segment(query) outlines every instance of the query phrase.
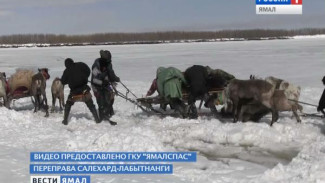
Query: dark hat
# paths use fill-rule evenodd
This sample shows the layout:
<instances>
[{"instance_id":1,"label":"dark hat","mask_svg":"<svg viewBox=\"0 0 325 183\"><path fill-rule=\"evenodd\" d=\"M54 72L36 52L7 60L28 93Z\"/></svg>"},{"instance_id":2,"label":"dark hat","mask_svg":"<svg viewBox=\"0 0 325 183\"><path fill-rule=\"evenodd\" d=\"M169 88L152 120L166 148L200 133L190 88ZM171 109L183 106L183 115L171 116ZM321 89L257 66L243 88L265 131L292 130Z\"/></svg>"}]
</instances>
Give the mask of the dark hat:
<instances>
[{"instance_id":1,"label":"dark hat","mask_svg":"<svg viewBox=\"0 0 325 183\"><path fill-rule=\"evenodd\" d=\"M67 58L65 61L65 67L67 68L71 66L71 64L72 66L74 62L71 58Z\"/></svg>"},{"instance_id":2,"label":"dark hat","mask_svg":"<svg viewBox=\"0 0 325 183\"><path fill-rule=\"evenodd\" d=\"M100 50L100 57L107 60L111 60L111 56L112 58L110 51L106 50Z\"/></svg>"},{"instance_id":3,"label":"dark hat","mask_svg":"<svg viewBox=\"0 0 325 183\"><path fill-rule=\"evenodd\" d=\"M100 50L99 54L100 52L100 56L101 58L104 53L104 50Z\"/></svg>"}]
</instances>

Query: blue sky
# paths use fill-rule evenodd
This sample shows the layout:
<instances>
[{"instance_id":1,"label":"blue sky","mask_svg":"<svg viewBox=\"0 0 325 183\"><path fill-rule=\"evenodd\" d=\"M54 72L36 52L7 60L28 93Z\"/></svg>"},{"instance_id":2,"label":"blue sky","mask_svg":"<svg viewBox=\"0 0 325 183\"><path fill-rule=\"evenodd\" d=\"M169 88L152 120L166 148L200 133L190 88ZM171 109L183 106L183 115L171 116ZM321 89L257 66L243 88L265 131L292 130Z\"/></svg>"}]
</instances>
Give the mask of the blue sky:
<instances>
[{"instance_id":1,"label":"blue sky","mask_svg":"<svg viewBox=\"0 0 325 183\"><path fill-rule=\"evenodd\" d=\"M325 0L303 0L303 15L255 15L255 0L0 0L0 20L1 24L0 35L34 33L76 34L100 33L105 32L138 32L178 30L181 31L211 31L225 29L279 28L291 29L300 28L325 28Z\"/></svg>"}]
</instances>

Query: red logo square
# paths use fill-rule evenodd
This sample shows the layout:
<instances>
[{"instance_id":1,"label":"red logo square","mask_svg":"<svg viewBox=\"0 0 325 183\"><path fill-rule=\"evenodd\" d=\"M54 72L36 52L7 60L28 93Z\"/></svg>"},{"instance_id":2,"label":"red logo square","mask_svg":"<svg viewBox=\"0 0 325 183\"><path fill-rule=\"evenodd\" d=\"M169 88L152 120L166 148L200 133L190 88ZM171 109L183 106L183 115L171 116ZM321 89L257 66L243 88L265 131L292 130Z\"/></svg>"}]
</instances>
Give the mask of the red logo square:
<instances>
[{"instance_id":1,"label":"red logo square","mask_svg":"<svg viewBox=\"0 0 325 183\"><path fill-rule=\"evenodd\" d=\"M291 0L291 5L302 5L302 0Z\"/></svg>"}]
</instances>

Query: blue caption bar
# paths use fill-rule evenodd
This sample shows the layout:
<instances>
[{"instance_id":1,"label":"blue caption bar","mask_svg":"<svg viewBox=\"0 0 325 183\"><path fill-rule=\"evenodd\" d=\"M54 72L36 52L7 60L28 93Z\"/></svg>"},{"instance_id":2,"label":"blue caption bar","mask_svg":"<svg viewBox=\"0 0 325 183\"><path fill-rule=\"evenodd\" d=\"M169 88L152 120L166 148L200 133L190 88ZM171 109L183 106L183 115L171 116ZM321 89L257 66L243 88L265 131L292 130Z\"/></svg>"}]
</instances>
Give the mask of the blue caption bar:
<instances>
[{"instance_id":1,"label":"blue caption bar","mask_svg":"<svg viewBox=\"0 0 325 183\"><path fill-rule=\"evenodd\" d=\"M256 0L256 5L291 5L291 0Z\"/></svg>"},{"instance_id":2,"label":"blue caption bar","mask_svg":"<svg viewBox=\"0 0 325 183\"><path fill-rule=\"evenodd\" d=\"M173 174L173 164L126 164L122 165L118 164L34 164L30 165L30 174Z\"/></svg>"},{"instance_id":3,"label":"blue caption bar","mask_svg":"<svg viewBox=\"0 0 325 183\"><path fill-rule=\"evenodd\" d=\"M90 176L63 176L59 177L61 178L61 183L91 183L90 178Z\"/></svg>"},{"instance_id":4,"label":"blue caption bar","mask_svg":"<svg viewBox=\"0 0 325 183\"><path fill-rule=\"evenodd\" d=\"M197 158L197 152L31 152L30 157L30 162L196 162Z\"/></svg>"}]
</instances>

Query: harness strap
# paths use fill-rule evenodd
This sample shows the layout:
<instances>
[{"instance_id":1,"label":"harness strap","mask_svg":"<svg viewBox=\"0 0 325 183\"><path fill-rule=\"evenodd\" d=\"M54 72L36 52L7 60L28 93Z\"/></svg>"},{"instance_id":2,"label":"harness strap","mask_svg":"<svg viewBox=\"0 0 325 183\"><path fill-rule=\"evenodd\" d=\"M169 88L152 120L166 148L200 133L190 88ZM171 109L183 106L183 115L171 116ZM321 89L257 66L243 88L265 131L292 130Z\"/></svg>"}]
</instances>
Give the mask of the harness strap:
<instances>
[{"instance_id":1,"label":"harness strap","mask_svg":"<svg viewBox=\"0 0 325 183\"><path fill-rule=\"evenodd\" d=\"M316 105L308 103L295 100L291 99L287 99L290 101L291 101L303 104L315 107L319 107Z\"/></svg>"}]
</instances>

